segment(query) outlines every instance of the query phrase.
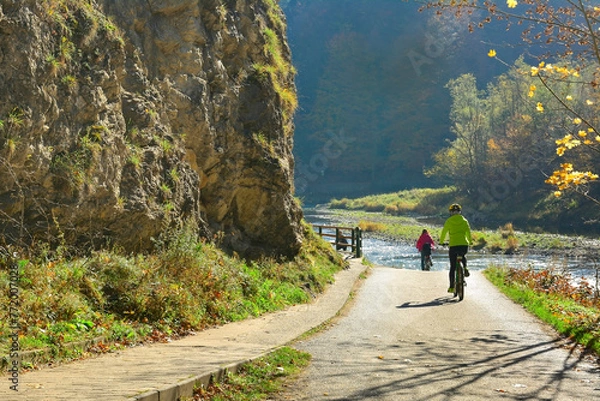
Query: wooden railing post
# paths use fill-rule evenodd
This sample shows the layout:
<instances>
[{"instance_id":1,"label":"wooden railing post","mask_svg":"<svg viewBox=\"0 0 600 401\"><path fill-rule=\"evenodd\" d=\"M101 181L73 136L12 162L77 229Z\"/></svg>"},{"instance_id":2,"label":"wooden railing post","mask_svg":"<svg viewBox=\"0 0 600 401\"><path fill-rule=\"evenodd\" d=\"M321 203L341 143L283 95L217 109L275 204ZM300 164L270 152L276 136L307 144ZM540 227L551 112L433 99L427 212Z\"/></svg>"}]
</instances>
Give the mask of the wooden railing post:
<instances>
[{"instance_id":1,"label":"wooden railing post","mask_svg":"<svg viewBox=\"0 0 600 401\"><path fill-rule=\"evenodd\" d=\"M346 251L348 246L350 246L350 253L354 255L358 258L362 257L362 233L360 228L339 227L333 226L324 226L313 224L313 228L317 229L318 233L321 238L335 238L334 242L328 241L333 245L336 250ZM330 230L335 230L335 234L331 233L331 231L327 232L322 231L325 229ZM344 234L344 230L351 231L350 236ZM348 243L348 238L352 239L349 245Z\"/></svg>"},{"instance_id":2,"label":"wooden railing post","mask_svg":"<svg viewBox=\"0 0 600 401\"><path fill-rule=\"evenodd\" d=\"M362 235L360 227L356 227L353 231L353 238L354 236L354 232L356 236L356 240L355 257L357 258L361 258L362 256Z\"/></svg>"}]
</instances>

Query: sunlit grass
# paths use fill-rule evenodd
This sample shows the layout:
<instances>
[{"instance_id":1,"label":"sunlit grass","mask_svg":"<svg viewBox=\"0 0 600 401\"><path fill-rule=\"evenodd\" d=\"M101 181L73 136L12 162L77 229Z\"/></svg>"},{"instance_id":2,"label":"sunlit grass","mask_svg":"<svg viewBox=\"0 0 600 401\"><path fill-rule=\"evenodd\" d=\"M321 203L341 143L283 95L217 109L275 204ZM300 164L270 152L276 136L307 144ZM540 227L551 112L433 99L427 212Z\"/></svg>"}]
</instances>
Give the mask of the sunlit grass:
<instances>
[{"instance_id":1,"label":"sunlit grass","mask_svg":"<svg viewBox=\"0 0 600 401\"><path fill-rule=\"evenodd\" d=\"M380 232L384 231L386 227L385 224L371 221L362 220L358 222L358 226L362 231L367 232Z\"/></svg>"},{"instance_id":2,"label":"sunlit grass","mask_svg":"<svg viewBox=\"0 0 600 401\"><path fill-rule=\"evenodd\" d=\"M309 364L311 357L308 353L299 351L289 347L283 347L264 357L243 365L237 373L229 373L223 381L212 384L205 388L196 389L193 400L198 401L203 400L219 401L232 400L269 400L270 396L280 391L285 380L290 380Z\"/></svg>"},{"instance_id":3,"label":"sunlit grass","mask_svg":"<svg viewBox=\"0 0 600 401\"><path fill-rule=\"evenodd\" d=\"M524 307L528 311L550 325L560 333L571 338L591 350L600 356L600 297L597 289L592 288L586 281L577 286L573 285L567 276L553 273L547 270L541 271L534 271L530 269L512 269L494 266L485 270L483 274L507 296Z\"/></svg>"},{"instance_id":4,"label":"sunlit grass","mask_svg":"<svg viewBox=\"0 0 600 401\"><path fill-rule=\"evenodd\" d=\"M198 237L191 228L171 233L170 238L157 241L157 251L149 255L123 255L115 251L104 250L85 257L69 258L58 253L41 252L20 260L18 294L20 319L19 342L22 351L48 347L60 347L66 343L103 337L107 342L133 343L155 337L186 334L190 330L200 330L211 326L244 319L309 301L333 280L333 275L343 267L344 262L331 246L306 227L306 236L301 253L292 261L265 259L252 262L226 255L216 247ZM0 350L4 355L8 354L12 331L8 324L8 308L2 308L0 315ZM0 262L0 284L4 289L9 287L11 261L4 257ZM9 305L9 291L3 291L0 295L0 303Z\"/></svg>"},{"instance_id":5,"label":"sunlit grass","mask_svg":"<svg viewBox=\"0 0 600 401\"><path fill-rule=\"evenodd\" d=\"M446 187L437 189L429 188L422 188L398 191L399 192L373 195L352 199L345 198L341 199L333 199L330 203L330 207L336 209L361 210L375 212L385 212L392 215L415 213L424 215L439 214L440 210L439 205L444 205L449 204L455 201L456 193L456 189L452 187Z\"/></svg>"}]
</instances>

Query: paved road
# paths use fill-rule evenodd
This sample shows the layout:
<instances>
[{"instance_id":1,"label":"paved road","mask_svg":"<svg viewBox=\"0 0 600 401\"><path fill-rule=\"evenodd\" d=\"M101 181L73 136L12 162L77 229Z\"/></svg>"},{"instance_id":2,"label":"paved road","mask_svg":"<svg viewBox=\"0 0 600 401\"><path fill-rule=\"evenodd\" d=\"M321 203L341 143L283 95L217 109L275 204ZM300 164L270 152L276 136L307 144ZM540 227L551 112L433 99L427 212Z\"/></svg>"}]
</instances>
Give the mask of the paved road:
<instances>
[{"instance_id":1,"label":"paved road","mask_svg":"<svg viewBox=\"0 0 600 401\"><path fill-rule=\"evenodd\" d=\"M427 272L375 267L361 288L352 307L327 330L310 339L293 345L314 355L311 367L290 389L276 400L395 400L427 401L472 400L533 400L574 401L600 400L600 372L592 360L571 349L528 313L502 295L478 272L473 272L468 281L465 300L458 302L445 293L447 286L447 272Z\"/></svg>"}]
</instances>

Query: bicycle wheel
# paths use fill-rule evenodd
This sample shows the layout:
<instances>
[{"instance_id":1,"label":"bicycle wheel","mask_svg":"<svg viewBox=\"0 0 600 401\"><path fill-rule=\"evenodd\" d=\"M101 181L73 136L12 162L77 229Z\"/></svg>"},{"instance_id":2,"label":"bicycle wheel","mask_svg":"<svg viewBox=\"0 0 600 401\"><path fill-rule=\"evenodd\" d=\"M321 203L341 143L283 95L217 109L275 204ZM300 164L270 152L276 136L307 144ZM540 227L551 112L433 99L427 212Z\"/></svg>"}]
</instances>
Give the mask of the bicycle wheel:
<instances>
[{"instance_id":1,"label":"bicycle wheel","mask_svg":"<svg viewBox=\"0 0 600 401\"><path fill-rule=\"evenodd\" d=\"M457 294L460 302L464 299L464 272L461 260L459 260L461 259L457 260L456 275L455 282L456 296Z\"/></svg>"}]
</instances>

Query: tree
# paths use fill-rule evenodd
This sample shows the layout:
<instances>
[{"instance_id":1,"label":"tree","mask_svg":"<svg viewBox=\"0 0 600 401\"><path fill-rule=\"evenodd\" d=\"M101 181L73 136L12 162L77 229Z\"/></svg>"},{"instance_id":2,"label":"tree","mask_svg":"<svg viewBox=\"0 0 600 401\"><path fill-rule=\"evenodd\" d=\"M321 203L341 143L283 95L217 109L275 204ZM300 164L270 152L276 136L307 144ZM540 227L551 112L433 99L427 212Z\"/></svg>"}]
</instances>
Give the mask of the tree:
<instances>
[{"instance_id":1,"label":"tree","mask_svg":"<svg viewBox=\"0 0 600 401\"><path fill-rule=\"evenodd\" d=\"M589 0L508 0L504 3L489 1L480 2L464 0L442 1L425 2L422 9L434 9L437 13L451 12L458 17L470 16L469 29L481 28L495 21L504 21L509 29L516 25L522 29L522 38L528 45L529 54L539 57L539 64L531 66L530 73L538 82L528 87L528 95L535 104L538 113L545 113L548 109L542 100L536 98L538 87L543 87L555 100L563 116L564 135L556 140L556 153L561 158L566 154L584 164L584 170L576 168L572 160L563 162L545 181L556 187L555 196L561 196L564 191L575 191L600 205L598 198L591 193L589 184L598 178L596 174L586 170L586 166L597 165L597 155L600 151L600 136L597 105L600 100L598 89L600 81L600 6ZM495 49L490 49L489 56L498 59ZM570 92L565 92L559 88L569 88Z\"/></svg>"},{"instance_id":2,"label":"tree","mask_svg":"<svg viewBox=\"0 0 600 401\"><path fill-rule=\"evenodd\" d=\"M452 123L451 132L455 134L456 138L450 142L450 146L435 155L436 166L429 171L429 175L440 175L451 180L460 187L466 188L470 187L472 183L481 181L485 173L484 163L485 165L488 136L488 114L485 109L484 93L478 90L475 77L471 74L465 74L456 79L450 81L447 85L453 100L450 115Z\"/></svg>"}]
</instances>

